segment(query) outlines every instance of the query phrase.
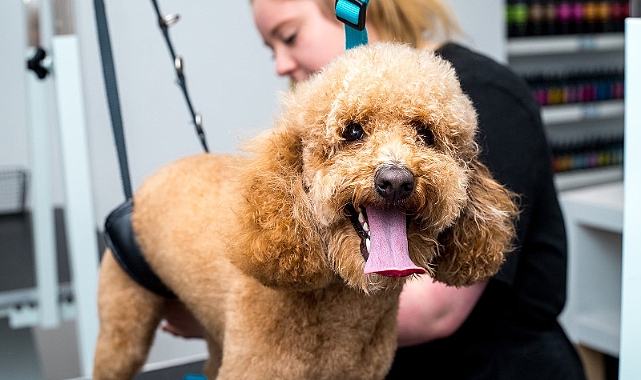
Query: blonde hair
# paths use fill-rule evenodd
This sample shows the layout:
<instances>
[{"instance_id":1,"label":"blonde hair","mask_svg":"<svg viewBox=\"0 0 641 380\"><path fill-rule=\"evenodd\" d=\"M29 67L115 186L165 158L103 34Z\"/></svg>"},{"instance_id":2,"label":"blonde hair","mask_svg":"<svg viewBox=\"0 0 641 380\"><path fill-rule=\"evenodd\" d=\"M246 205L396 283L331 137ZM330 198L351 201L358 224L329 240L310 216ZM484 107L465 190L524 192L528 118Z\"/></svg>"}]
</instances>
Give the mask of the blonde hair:
<instances>
[{"instance_id":1,"label":"blonde hair","mask_svg":"<svg viewBox=\"0 0 641 380\"><path fill-rule=\"evenodd\" d=\"M409 44L414 47L419 47L427 40L434 42L442 42L463 34L454 12L446 2L441 0L370 0L367 12L367 21L376 31L380 39L384 41L394 41ZM316 0L325 14L330 18L335 18L335 0Z\"/></svg>"}]
</instances>

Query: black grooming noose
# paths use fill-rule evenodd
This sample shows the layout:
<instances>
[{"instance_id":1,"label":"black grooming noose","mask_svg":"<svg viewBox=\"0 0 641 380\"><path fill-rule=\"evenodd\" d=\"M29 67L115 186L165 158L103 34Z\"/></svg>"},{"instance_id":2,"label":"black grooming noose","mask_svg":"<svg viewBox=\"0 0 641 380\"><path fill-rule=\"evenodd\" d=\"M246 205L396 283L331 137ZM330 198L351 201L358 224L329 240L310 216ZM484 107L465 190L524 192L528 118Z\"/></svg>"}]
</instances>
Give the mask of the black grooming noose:
<instances>
[{"instance_id":1,"label":"black grooming noose","mask_svg":"<svg viewBox=\"0 0 641 380\"><path fill-rule=\"evenodd\" d=\"M175 14L171 14L163 17L156 0L152 0L152 2L158 18L158 24L162 32L173 61L178 83L182 91L202 146L205 152L209 152L202 126L202 118L200 114L195 112L189 95L187 90L186 79L184 73L184 69L183 60L181 56L176 55L175 51L171 42L169 35L169 27L175 24L179 19L179 15Z\"/></svg>"}]
</instances>

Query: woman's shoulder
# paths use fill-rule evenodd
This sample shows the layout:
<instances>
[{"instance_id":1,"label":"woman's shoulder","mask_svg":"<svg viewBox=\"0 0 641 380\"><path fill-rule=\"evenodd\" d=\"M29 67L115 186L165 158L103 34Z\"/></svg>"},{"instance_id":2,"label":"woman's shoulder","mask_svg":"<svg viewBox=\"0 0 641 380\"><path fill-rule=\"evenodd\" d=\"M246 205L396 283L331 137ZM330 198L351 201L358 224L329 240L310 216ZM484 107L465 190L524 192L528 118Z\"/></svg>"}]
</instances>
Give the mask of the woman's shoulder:
<instances>
[{"instance_id":1,"label":"woman's shoulder","mask_svg":"<svg viewBox=\"0 0 641 380\"><path fill-rule=\"evenodd\" d=\"M483 54L456 43L446 43L437 50L437 54L451 63L458 76L464 91L468 92L473 89L488 87L492 87L497 88L513 97L520 98L527 102L533 100L531 92L525 81L514 72L508 66L498 62Z\"/></svg>"},{"instance_id":2,"label":"woman's shoulder","mask_svg":"<svg viewBox=\"0 0 641 380\"><path fill-rule=\"evenodd\" d=\"M508 74L506 79L511 80L518 78L509 67L481 53L460 44L452 42L448 42L441 46L436 51L437 55L450 62L459 75L472 76L480 78L486 78L496 76L502 77L506 74Z\"/></svg>"}]
</instances>

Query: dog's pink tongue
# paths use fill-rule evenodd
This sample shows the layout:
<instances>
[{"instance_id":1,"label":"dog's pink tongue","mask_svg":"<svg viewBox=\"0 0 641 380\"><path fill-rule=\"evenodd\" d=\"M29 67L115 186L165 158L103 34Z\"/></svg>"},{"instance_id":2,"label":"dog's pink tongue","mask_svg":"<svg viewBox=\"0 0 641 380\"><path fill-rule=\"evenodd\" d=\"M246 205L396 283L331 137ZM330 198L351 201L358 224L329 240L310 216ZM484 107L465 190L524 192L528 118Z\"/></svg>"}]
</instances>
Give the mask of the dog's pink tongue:
<instances>
[{"instance_id":1,"label":"dog's pink tongue","mask_svg":"<svg viewBox=\"0 0 641 380\"><path fill-rule=\"evenodd\" d=\"M406 229L406 217L405 213L398 209L394 208L380 209L372 207L366 208L368 222L370 230L370 246L369 255L364 270L364 274L376 273L384 276L395 277L401 277L413 274L420 274L425 273L425 269L417 266L413 263L409 257L408 245Z\"/></svg>"}]
</instances>

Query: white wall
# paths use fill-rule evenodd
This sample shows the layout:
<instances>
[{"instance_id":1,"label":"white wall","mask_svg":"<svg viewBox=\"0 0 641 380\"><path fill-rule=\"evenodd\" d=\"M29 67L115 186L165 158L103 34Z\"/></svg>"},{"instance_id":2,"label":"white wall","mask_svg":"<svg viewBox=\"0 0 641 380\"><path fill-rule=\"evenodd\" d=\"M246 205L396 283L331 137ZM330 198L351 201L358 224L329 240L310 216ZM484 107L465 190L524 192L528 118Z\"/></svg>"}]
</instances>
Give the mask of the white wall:
<instances>
[{"instance_id":1,"label":"white wall","mask_svg":"<svg viewBox=\"0 0 641 380\"><path fill-rule=\"evenodd\" d=\"M470 47L483 53L501 62L507 62L506 41L506 32L504 18L504 14L505 0L484 0L480 1L460 0L451 0L449 1L457 15L466 35L462 42Z\"/></svg>"},{"instance_id":2,"label":"white wall","mask_svg":"<svg viewBox=\"0 0 641 380\"><path fill-rule=\"evenodd\" d=\"M0 12L14 17L7 17L7 22L0 23L0 48L2 52L0 63L0 147L0 170L3 166L16 165L24 165L27 161L27 136L24 132L27 119L25 97L24 61L25 31L25 22L21 15L23 6L21 2L11 1L0 4ZM14 149L8 149L12 144Z\"/></svg>"}]
</instances>

